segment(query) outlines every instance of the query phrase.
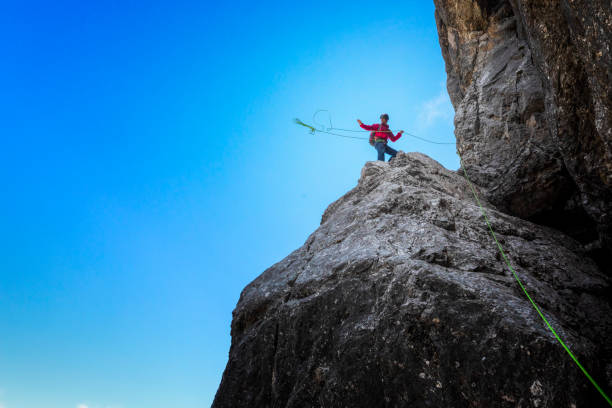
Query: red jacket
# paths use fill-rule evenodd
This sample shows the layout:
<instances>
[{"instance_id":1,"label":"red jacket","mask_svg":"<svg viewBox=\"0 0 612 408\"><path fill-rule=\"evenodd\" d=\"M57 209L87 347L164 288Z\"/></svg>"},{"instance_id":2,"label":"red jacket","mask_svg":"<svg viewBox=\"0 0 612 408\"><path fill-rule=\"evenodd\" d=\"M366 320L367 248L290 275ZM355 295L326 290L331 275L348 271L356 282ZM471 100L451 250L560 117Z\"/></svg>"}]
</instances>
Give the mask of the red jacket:
<instances>
[{"instance_id":1,"label":"red jacket","mask_svg":"<svg viewBox=\"0 0 612 408\"><path fill-rule=\"evenodd\" d=\"M395 137L389 129L389 125L377 124L370 125L360 124L360 127L366 130L372 131L376 131L375 134L375 138L387 139L387 138L394 142L398 140L401 137L402 133L398 133Z\"/></svg>"}]
</instances>

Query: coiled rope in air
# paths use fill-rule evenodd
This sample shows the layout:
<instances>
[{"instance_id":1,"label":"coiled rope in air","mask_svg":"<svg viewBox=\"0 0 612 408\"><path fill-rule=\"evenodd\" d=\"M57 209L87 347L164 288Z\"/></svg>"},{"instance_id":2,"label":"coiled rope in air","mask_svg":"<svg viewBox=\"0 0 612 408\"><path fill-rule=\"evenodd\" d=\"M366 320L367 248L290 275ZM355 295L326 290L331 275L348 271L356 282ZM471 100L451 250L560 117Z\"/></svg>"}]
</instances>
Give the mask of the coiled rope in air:
<instances>
[{"instance_id":1,"label":"coiled rope in air","mask_svg":"<svg viewBox=\"0 0 612 408\"><path fill-rule=\"evenodd\" d=\"M486 212L479 199L476 191L468 176L463 160L459 152L458 153L463 174L480 209L486 224L491 235L508 268L533 307L559 343L571 358L611 407L612 401L582 365L568 347L559 336L530 295L512 266L506 254L498 240L487 216ZM313 122L323 129L318 129L311 125L309 125L296 118L294 123L309 128L311 134L318 132L346 138L368 140L368 137L362 137L345 135L332 132L330 130L354 132L370 132L363 130L354 130L338 128L333 128L331 120L331 114L326 110L322 109L317 111L313 114ZM326 128L315 121L317 113L327 111L329 116L329 122L330 126ZM432 144L456 144L453 142L437 142L404 132L408 135Z\"/></svg>"}]
</instances>

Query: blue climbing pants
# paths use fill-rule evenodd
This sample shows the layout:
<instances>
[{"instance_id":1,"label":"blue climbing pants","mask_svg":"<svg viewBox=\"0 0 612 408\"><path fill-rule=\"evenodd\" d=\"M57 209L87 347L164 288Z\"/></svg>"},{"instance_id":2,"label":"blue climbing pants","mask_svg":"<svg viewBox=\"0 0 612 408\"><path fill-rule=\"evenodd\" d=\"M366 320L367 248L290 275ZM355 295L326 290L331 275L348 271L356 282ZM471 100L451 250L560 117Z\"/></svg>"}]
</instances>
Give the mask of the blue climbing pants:
<instances>
[{"instance_id":1,"label":"blue climbing pants","mask_svg":"<svg viewBox=\"0 0 612 408\"><path fill-rule=\"evenodd\" d=\"M389 161L396 156L397 152L396 150L390 147L385 143L381 142L376 142L374 146L378 153L378 160L383 161L385 160L385 153L389 154L390 156Z\"/></svg>"}]
</instances>

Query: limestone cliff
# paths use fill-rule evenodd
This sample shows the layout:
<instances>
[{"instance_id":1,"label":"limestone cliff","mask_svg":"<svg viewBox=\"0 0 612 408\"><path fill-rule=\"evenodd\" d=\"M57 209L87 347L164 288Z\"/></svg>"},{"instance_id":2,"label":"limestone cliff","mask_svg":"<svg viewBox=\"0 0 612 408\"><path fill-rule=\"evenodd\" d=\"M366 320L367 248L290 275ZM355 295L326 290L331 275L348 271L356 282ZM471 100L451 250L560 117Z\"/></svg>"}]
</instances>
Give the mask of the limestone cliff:
<instances>
[{"instance_id":1,"label":"limestone cliff","mask_svg":"<svg viewBox=\"0 0 612 408\"><path fill-rule=\"evenodd\" d=\"M232 317L230 357L212 407L604 407L606 403L550 333L506 267L462 175L419 153L399 154L391 163L367 162L356 187L326 208L319 227L300 248L262 273L243 290ZM612 201L612 2L607 0L434 0L440 45L446 63L448 91L455 109L455 134L459 151L487 210L492 225L517 272L551 324L609 395L612 387Z\"/></svg>"},{"instance_id":2,"label":"limestone cliff","mask_svg":"<svg viewBox=\"0 0 612 408\"><path fill-rule=\"evenodd\" d=\"M464 178L420 153L400 154L392 163L367 162L357 186L326 209L321 224L303 246L261 274L243 290L233 316L229 360L212 407L546 407L598 407L603 400L544 326L502 261ZM612 372L612 346L606 339L612 335L612 311L607 297L610 293L610 278L600 272L577 241L557 231L502 213L485 201L490 220L517 271L553 325L595 377L608 388Z\"/></svg>"},{"instance_id":3,"label":"limestone cliff","mask_svg":"<svg viewBox=\"0 0 612 408\"><path fill-rule=\"evenodd\" d=\"M455 121L458 146L473 179L484 188L489 199L504 211L565 231L586 245L594 259L608 272L612 274L609 254L612 250L612 86L612 1L606 0L434 0L440 43L448 75L447 87L456 112Z\"/></svg>"}]
</instances>

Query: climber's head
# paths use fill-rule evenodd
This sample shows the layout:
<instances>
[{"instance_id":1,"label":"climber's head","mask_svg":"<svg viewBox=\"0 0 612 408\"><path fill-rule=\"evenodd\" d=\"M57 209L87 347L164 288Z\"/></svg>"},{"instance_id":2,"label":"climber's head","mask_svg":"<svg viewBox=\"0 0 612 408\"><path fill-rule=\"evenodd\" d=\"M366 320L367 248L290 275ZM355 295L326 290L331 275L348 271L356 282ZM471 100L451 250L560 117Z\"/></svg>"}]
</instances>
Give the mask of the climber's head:
<instances>
[{"instance_id":1,"label":"climber's head","mask_svg":"<svg viewBox=\"0 0 612 408\"><path fill-rule=\"evenodd\" d=\"M387 124L387 123L389 119L389 115L385 113L383 114L381 114L380 119L381 119L381 123L383 124Z\"/></svg>"}]
</instances>

